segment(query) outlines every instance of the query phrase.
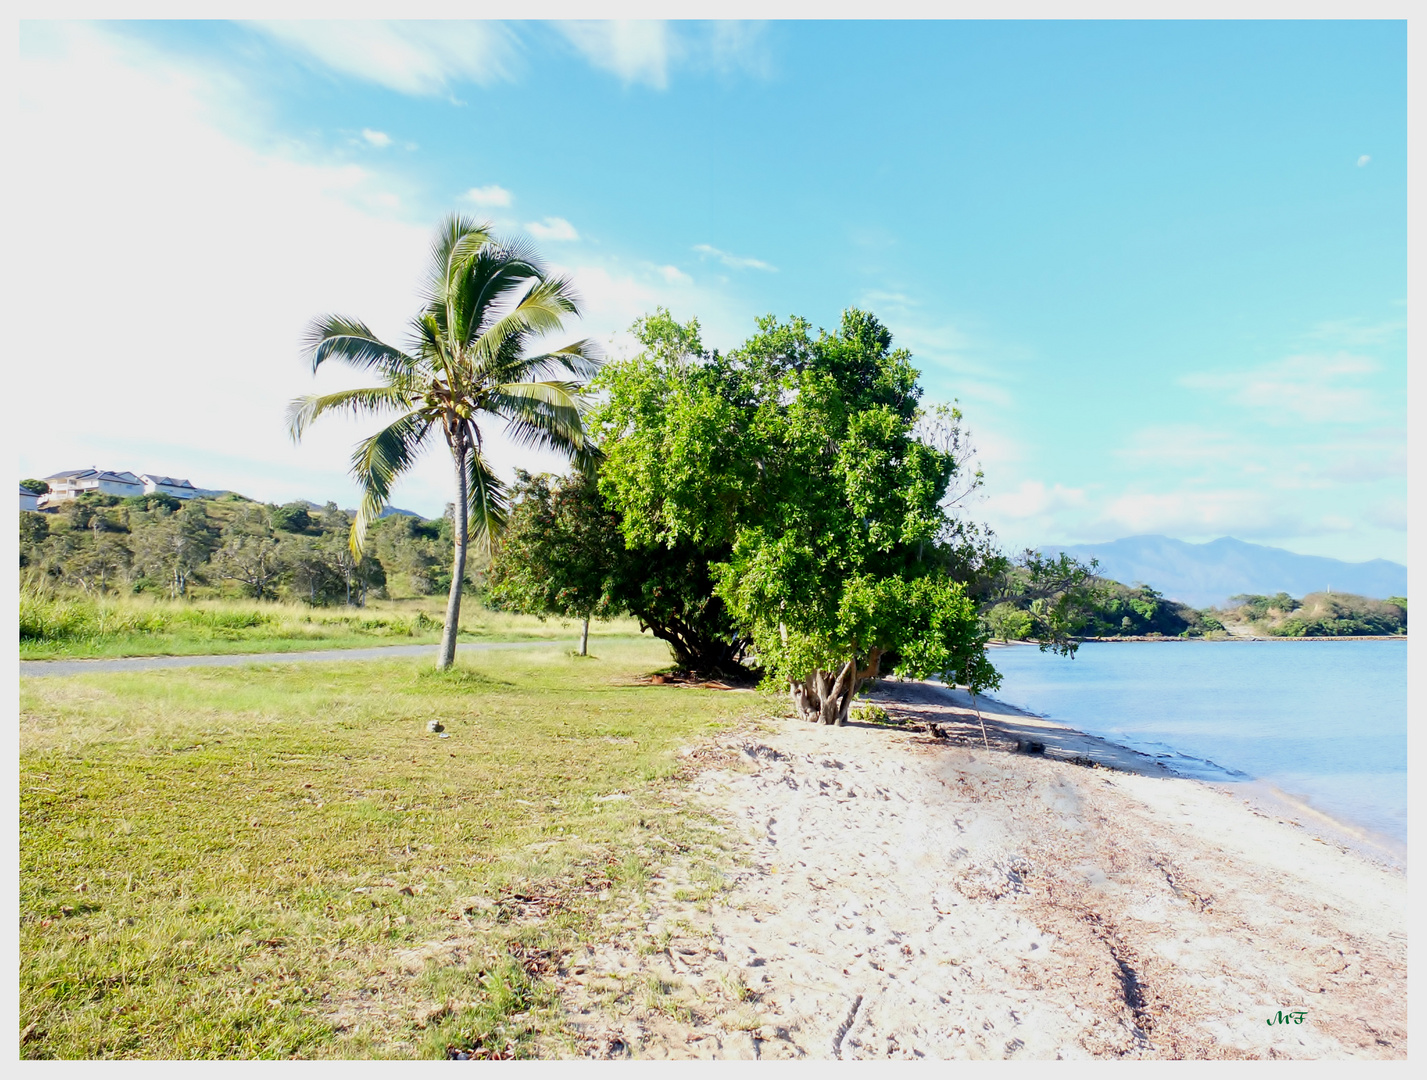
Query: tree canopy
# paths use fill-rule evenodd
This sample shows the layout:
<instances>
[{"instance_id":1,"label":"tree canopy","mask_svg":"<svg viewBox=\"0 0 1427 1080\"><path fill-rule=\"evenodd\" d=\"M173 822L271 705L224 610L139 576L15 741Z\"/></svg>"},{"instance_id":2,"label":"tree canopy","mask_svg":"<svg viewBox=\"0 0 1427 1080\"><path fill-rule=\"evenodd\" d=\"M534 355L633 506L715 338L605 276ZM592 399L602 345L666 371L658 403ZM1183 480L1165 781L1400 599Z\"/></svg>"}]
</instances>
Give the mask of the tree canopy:
<instances>
[{"instance_id":1,"label":"tree canopy","mask_svg":"<svg viewBox=\"0 0 1427 1080\"><path fill-rule=\"evenodd\" d=\"M849 309L836 332L814 333L806 320L764 318L746 344L724 356L702 349L697 322L680 325L662 310L635 327L646 348L637 358L606 369L597 385L609 395L590 426L605 455L599 482L631 547L693 543L728 553L711 564L714 588L769 679L787 684L803 713L830 723L844 721L859 684L887 665L912 676L955 673L961 681L978 688L996 685L997 675L984 656L985 631L964 585L946 573L948 516L942 503L962 462L917 435L920 391L908 352L892 348L891 334L871 314Z\"/></svg>"}]
</instances>

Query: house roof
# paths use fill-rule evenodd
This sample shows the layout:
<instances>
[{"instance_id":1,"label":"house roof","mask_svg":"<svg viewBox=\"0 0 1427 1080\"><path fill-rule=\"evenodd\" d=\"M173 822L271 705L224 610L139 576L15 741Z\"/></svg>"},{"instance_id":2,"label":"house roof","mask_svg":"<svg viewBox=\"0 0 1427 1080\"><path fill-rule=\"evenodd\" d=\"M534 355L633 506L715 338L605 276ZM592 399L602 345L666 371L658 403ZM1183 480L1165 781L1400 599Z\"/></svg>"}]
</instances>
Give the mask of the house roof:
<instances>
[{"instance_id":1,"label":"house roof","mask_svg":"<svg viewBox=\"0 0 1427 1080\"><path fill-rule=\"evenodd\" d=\"M138 477L127 471L118 473L108 470L100 470L96 468L67 470L45 477L45 481L62 481L66 480L93 479L141 486L141 482Z\"/></svg>"},{"instance_id":2,"label":"house roof","mask_svg":"<svg viewBox=\"0 0 1427 1080\"><path fill-rule=\"evenodd\" d=\"M58 472L44 478L46 481L53 480L60 480L77 478L94 474L98 471L90 467L90 469L75 469Z\"/></svg>"},{"instance_id":3,"label":"house roof","mask_svg":"<svg viewBox=\"0 0 1427 1080\"><path fill-rule=\"evenodd\" d=\"M180 488L195 488L189 480L151 474L141 474L140 479L158 486L164 486Z\"/></svg>"},{"instance_id":4,"label":"house roof","mask_svg":"<svg viewBox=\"0 0 1427 1080\"><path fill-rule=\"evenodd\" d=\"M167 488L193 488L193 484L183 479L177 479L173 477L158 477L151 472L143 472L138 478L146 482Z\"/></svg>"}]
</instances>

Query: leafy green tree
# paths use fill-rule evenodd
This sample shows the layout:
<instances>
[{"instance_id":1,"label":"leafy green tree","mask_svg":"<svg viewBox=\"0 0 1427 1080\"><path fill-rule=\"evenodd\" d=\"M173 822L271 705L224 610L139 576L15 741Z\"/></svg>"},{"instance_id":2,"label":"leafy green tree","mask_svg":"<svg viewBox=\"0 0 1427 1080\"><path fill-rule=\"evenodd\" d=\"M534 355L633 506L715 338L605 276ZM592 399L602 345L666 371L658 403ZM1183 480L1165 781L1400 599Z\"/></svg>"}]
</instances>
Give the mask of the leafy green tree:
<instances>
[{"instance_id":1,"label":"leafy green tree","mask_svg":"<svg viewBox=\"0 0 1427 1080\"><path fill-rule=\"evenodd\" d=\"M578 471L566 478L520 476L512 517L490 567L490 600L495 606L545 616L556 615L586 620L580 650L586 651L588 620L628 613L645 629L668 644L680 668L726 678L746 679L749 673L740 662L745 645L715 595L706 552L691 544L626 546L619 515L610 508L589 472Z\"/></svg>"},{"instance_id":2,"label":"leafy green tree","mask_svg":"<svg viewBox=\"0 0 1427 1080\"><path fill-rule=\"evenodd\" d=\"M596 486L583 474L563 482L549 476L533 476L518 469L509 520L494 555L490 573L490 599L497 606L541 617L557 616L583 619L579 655L587 655L590 618L616 615L621 608L614 596L616 569L625 551L617 520L603 505Z\"/></svg>"},{"instance_id":3,"label":"leafy green tree","mask_svg":"<svg viewBox=\"0 0 1427 1080\"><path fill-rule=\"evenodd\" d=\"M991 608L986 617L993 636L1004 641L1016 641L1023 640L1030 635L1032 628L1032 618L1029 612L1007 602L1002 602Z\"/></svg>"},{"instance_id":4,"label":"leafy green tree","mask_svg":"<svg viewBox=\"0 0 1427 1080\"><path fill-rule=\"evenodd\" d=\"M332 315L317 319L309 329L305 350L314 371L331 358L380 377L379 385L296 399L289 409L290 432L296 440L318 416L331 411L396 417L385 428L358 444L351 466L364 494L349 536L353 556L362 554L368 526L384 509L394 483L413 463L423 444L438 431L452 454L456 483L452 577L438 664L443 669L453 662L469 540L488 555L492 538L506 522L506 493L485 455L486 424L497 422L518 446L565 452L588 464L589 454L584 434L580 382L549 376L561 373L583 379L598 365L592 343L584 339L554 351L531 350L542 336L560 330L565 317L579 313L570 282L547 274L534 252L518 244L496 242L487 226L453 214L442 223L433 246L423 308L411 323L411 340L404 350L381 341L360 321Z\"/></svg>"},{"instance_id":5,"label":"leafy green tree","mask_svg":"<svg viewBox=\"0 0 1427 1080\"><path fill-rule=\"evenodd\" d=\"M372 554L365 551L361 556L354 555L348 542L350 522L347 514L339 509L335 503L329 502L324 509L318 523L324 533L321 545L323 557L336 578L342 582L345 606L358 606L364 606L368 589L385 583L385 573L379 560Z\"/></svg>"},{"instance_id":6,"label":"leafy green tree","mask_svg":"<svg viewBox=\"0 0 1427 1080\"><path fill-rule=\"evenodd\" d=\"M178 511L149 524L136 535L137 563L145 573L168 582L171 596L177 598L186 596L190 578L205 565L217 545L201 503L189 501Z\"/></svg>"},{"instance_id":7,"label":"leafy green tree","mask_svg":"<svg viewBox=\"0 0 1427 1080\"><path fill-rule=\"evenodd\" d=\"M223 543L213 557L213 567L220 578L239 582L258 600L268 596L290 569L273 534L268 510L259 504L250 504L234 515L223 535Z\"/></svg>"},{"instance_id":8,"label":"leafy green tree","mask_svg":"<svg viewBox=\"0 0 1427 1080\"><path fill-rule=\"evenodd\" d=\"M48 494L51 490L46 481L31 478L19 481L19 487L38 495Z\"/></svg>"},{"instance_id":9,"label":"leafy green tree","mask_svg":"<svg viewBox=\"0 0 1427 1080\"><path fill-rule=\"evenodd\" d=\"M410 517L393 515L373 524L369 547L375 559L384 569L389 590L400 586L417 595L428 595L450 581L440 567L445 560L444 550L450 550L449 523L443 520L425 521Z\"/></svg>"},{"instance_id":10,"label":"leafy green tree","mask_svg":"<svg viewBox=\"0 0 1427 1080\"><path fill-rule=\"evenodd\" d=\"M68 575L87 592L104 593L132 566L133 554L120 535L107 532L102 532L95 535L92 541L77 551L68 564Z\"/></svg>"},{"instance_id":11,"label":"leafy green tree","mask_svg":"<svg viewBox=\"0 0 1427 1080\"><path fill-rule=\"evenodd\" d=\"M183 501L173 496L157 492L125 497L121 500L121 504L133 512L152 512L158 509L162 509L171 512L177 511L183 505Z\"/></svg>"},{"instance_id":12,"label":"leafy green tree","mask_svg":"<svg viewBox=\"0 0 1427 1080\"><path fill-rule=\"evenodd\" d=\"M997 550L988 529L962 528L959 534L967 541L947 549L951 557L948 572L956 579L964 582L980 613L996 634L993 614L999 611L1002 625L1013 625L1022 630L1019 640L1037 641L1042 650L1073 656L1078 644L1078 638L1092 623L1105 602L1105 584L1095 576L1096 562L1085 565L1063 553L1052 559L1028 548L1014 559ZM1019 617L1009 616L1011 608L1021 613Z\"/></svg>"},{"instance_id":13,"label":"leafy green tree","mask_svg":"<svg viewBox=\"0 0 1427 1080\"><path fill-rule=\"evenodd\" d=\"M844 723L858 687L886 665L913 676L953 673L973 689L993 687L999 678L983 654L986 634L964 584L949 577L941 537L949 522L941 504L961 463L916 436L919 390L906 350L892 350L890 333L869 314L849 309L837 333L813 335L806 320L760 320L758 334L727 357L701 351L695 322L681 327L662 311L639 327L650 340L640 357L607 370L599 385L610 393L593 426L607 459L600 469L600 489L620 514L627 545L675 544L728 545L728 558L712 566L715 589L770 680L786 684L803 716L827 723Z\"/></svg>"},{"instance_id":14,"label":"leafy green tree","mask_svg":"<svg viewBox=\"0 0 1427 1080\"><path fill-rule=\"evenodd\" d=\"M333 600L342 588L342 580L337 568L330 559L326 548L316 539L306 536L290 536L279 541L281 557L292 591L303 598L309 605L314 606Z\"/></svg>"},{"instance_id":15,"label":"leafy green tree","mask_svg":"<svg viewBox=\"0 0 1427 1080\"><path fill-rule=\"evenodd\" d=\"M293 502L278 507L272 511L272 524L275 529L292 533L302 533L308 531L314 524L307 505L302 502Z\"/></svg>"},{"instance_id":16,"label":"leafy green tree","mask_svg":"<svg viewBox=\"0 0 1427 1080\"><path fill-rule=\"evenodd\" d=\"M19 515L19 542L22 565L25 565L27 558L33 562L33 552L40 547L48 536L50 531L48 515L31 511L21 511Z\"/></svg>"}]
</instances>

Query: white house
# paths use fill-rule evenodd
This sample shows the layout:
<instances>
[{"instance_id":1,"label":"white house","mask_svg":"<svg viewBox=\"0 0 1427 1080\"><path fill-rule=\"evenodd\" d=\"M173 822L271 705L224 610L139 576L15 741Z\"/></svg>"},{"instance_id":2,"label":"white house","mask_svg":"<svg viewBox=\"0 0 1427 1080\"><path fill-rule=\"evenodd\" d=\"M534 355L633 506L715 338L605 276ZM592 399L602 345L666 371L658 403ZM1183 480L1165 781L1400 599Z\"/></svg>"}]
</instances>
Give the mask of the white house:
<instances>
[{"instance_id":1,"label":"white house","mask_svg":"<svg viewBox=\"0 0 1427 1080\"><path fill-rule=\"evenodd\" d=\"M40 496L35 493L30 491L23 487L19 487L19 509L22 511L37 511L39 508L38 503Z\"/></svg>"},{"instance_id":2,"label":"white house","mask_svg":"<svg viewBox=\"0 0 1427 1080\"><path fill-rule=\"evenodd\" d=\"M141 474L138 479L143 482L145 494L162 494L181 499L193 498L203 493L188 480L150 474Z\"/></svg>"},{"instance_id":3,"label":"white house","mask_svg":"<svg viewBox=\"0 0 1427 1080\"><path fill-rule=\"evenodd\" d=\"M69 470L43 478L52 490L40 499L40 506L51 506L58 503L72 500L82 494L96 492L124 497L145 494L145 484L131 472L116 472L94 468Z\"/></svg>"}]
</instances>

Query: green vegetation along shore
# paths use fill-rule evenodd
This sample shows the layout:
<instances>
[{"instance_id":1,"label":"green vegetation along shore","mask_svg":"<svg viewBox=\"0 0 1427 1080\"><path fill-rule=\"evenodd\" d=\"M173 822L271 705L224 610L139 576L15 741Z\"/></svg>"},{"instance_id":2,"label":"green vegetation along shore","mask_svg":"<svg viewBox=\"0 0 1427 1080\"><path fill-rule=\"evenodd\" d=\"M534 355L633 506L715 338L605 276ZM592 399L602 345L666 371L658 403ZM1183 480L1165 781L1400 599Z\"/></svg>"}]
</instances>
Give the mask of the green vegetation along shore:
<instances>
[{"instance_id":1,"label":"green vegetation along shore","mask_svg":"<svg viewBox=\"0 0 1427 1080\"><path fill-rule=\"evenodd\" d=\"M1395 636L1407 633L1407 600L1401 597L1379 600L1342 593L1310 593L1299 601L1282 592L1275 596L1243 595L1233 597L1223 608L1197 609L1167 598L1148 585L1128 586L1105 579L1096 579L1093 588L1085 590L1070 625L1081 639L1145 638L1328 637ZM1025 640L1031 636L1032 604L1002 603L990 611L986 620L994 637L1003 640Z\"/></svg>"},{"instance_id":2,"label":"green vegetation along shore","mask_svg":"<svg viewBox=\"0 0 1427 1080\"><path fill-rule=\"evenodd\" d=\"M725 854L704 818L666 798L681 743L763 711L760 696L640 682L640 674L668 662L664 646L648 641L602 643L588 659L546 649L467 658L444 674L413 660L311 668L279 665L21 681L20 1022L24 1058L446 1057L447 1047L483 1047L520 1056L559 1056L571 1051L542 970L556 957L611 930L601 915L637 913L643 884L670 851L700 851L706 877L689 888L713 893ZM650 989L632 984L615 993L643 995Z\"/></svg>"}]
</instances>

